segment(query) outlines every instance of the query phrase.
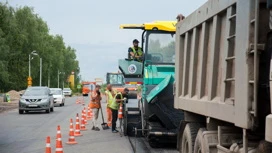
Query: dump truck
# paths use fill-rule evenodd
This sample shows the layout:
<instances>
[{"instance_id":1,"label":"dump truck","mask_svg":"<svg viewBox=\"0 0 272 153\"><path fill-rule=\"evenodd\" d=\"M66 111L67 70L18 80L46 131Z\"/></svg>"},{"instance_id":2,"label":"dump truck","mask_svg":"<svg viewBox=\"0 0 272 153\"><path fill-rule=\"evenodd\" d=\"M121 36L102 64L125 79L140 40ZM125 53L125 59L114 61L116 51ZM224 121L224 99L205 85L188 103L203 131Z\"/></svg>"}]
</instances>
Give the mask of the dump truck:
<instances>
[{"instance_id":1,"label":"dump truck","mask_svg":"<svg viewBox=\"0 0 272 153\"><path fill-rule=\"evenodd\" d=\"M272 18L271 7L272 1L260 0L208 0L205 4L181 21L177 22L176 33L176 54L175 61L176 68L174 88L174 108L184 111L184 118L179 125L178 140L178 148L181 153L263 153L271 152L272 133L271 94L272 93L270 87L272 79L271 55L272 51Z\"/></svg>"},{"instance_id":2,"label":"dump truck","mask_svg":"<svg viewBox=\"0 0 272 153\"><path fill-rule=\"evenodd\" d=\"M177 141L178 128L180 123L183 118L183 111L174 108L173 83L175 79L175 41L176 21L155 21L150 23L138 24L123 24L119 27L122 29L137 29L142 30L141 46L144 52L144 57L143 62L128 58L118 60L120 70L123 74L125 82L137 82L138 84L142 84L141 89L141 97L137 106L125 107L124 120L124 134L131 136L144 136L152 148L166 144L175 144ZM127 104L131 103L130 98Z\"/></svg>"}]
</instances>

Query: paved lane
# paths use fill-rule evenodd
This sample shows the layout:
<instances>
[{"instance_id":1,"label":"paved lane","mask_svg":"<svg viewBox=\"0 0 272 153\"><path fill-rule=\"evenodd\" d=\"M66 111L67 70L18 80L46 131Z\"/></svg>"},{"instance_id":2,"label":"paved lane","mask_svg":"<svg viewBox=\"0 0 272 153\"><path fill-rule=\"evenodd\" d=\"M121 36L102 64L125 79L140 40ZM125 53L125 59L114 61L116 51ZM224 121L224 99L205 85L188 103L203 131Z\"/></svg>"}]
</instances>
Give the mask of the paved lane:
<instances>
[{"instance_id":1,"label":"paved lane","mask_svg":"<svg viewBox=\"0 0 272 153\"><path fill-rule=\"evenodd\" d=\"M57 125L61 126L62 139L64 151L66 153L101 153L107 152L116 153L129 153L133 151L127 137L122 137L118 134L114 134L109 130L94 131L90 130L90 125L87 125L88 131L82 131L83 135L82 137L76 137L76 140L79 144L71 146L64 143L68 141L69 125L69 121L71 117L75 121L76 113L80 113L83 107L82 105L75 104L76 100L76 97L72 97L70 98L66 98L65 107L54 107L55 110L49 114L42 112L35 112L27 114L19 115L18 110L14 110L6 112L0 114L0 153L33 153L44 152L45 146L45 142L46 136L51 136L51 142L52 152L56 151L55 150L55 143L56 129ZM90 100L85 98L85 104ZM100 122L101 125L101 114L99 114ZM105 110L105 101L103 103L104 108Z\"/></svg>"}]
</instances>

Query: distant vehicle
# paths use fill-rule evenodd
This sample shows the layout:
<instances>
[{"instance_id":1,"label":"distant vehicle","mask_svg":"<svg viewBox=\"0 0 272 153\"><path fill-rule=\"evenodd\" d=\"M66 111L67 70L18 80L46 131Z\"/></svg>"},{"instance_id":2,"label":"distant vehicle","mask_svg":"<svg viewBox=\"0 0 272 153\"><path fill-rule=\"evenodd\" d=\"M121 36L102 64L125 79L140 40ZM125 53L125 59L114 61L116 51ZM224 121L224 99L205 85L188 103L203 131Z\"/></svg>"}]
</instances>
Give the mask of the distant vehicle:
<instances>
[{"instance_id":1,"label":"distant vehicle","mask_svg":"<svg viewBox=\"0 0 272 153\"><path fill-rule=\"evenodd\" d=\"M96 84L96 82L82 82L82 95L84 96L88 96L89 93L93 90L94 90L94 88Z\"/></svg>"},{"instance_id":2,"label":"distant vehicle","mask_svg":"<svg viewBox=\"0 0 272 153\"><path fill-rule=\"evenodd\" d=\"M64 88L63 91L64 96L70 96L71 98L72 94L72 90L69 88Z\"/></svg>"},{"instance_id":3,"label":"distant vehicle","mask_svg":"<svg viewBox=\"0 0 272 153\"><path fill-rule=\"evenodd\" d=\"M65 97L61 88L50 88L50 90L53 95L54 100L54 104L59 104L59 106L64 106L65 102Z\"/></svg>"},{"instance_id":4,"label":"distant vehicle","mask_svg":"<svg viewBox=\"0 0 272 153\"><path fill-rule=\"evenodd\" d=\"M53 95L50 93L50 89L47 87L28 87L24 93L25 94L21 94L21 97L19 101L19 114L23 114L24 112L35 111L45 110L47 112L45 113L50 113L50 111L54 111Z\"/></svg>"},{"instance_id":5,"label":"distant vehicle","mask_svg":"<svg viewBox=\"0 0 272 153\"><path fill-rule=\"evenodd\" d=\"M128 88L129 90L129 97L133 99L137 98L137 82L125 82L123 74L119 72L117 73L108 72L106 75L106 82L107 84L111 84L113 89L120 92L123 91L124 88Z\"/></svg>"}]
</instances>

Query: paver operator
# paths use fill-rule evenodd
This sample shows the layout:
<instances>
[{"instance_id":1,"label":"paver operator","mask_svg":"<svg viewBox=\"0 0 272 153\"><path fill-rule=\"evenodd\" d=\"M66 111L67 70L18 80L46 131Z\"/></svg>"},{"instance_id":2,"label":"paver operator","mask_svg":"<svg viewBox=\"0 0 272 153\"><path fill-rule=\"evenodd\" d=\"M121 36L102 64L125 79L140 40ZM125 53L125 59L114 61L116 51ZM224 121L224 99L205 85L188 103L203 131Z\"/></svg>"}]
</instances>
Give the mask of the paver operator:
<instances>
[{"instance_id":1,"label":"paver operator","mask_svg":"<svg viewBox=\"0 0 272 153\"><path fill-rule=\"evenodd\" d=\"M128 52L129 59L132 59L136 61L141 62L143 61L143 52L142 48L138 46L139 42L137 39L134 39L133 42L133 46L131 47L129 47Z\"/></svg>"}]
</instances>

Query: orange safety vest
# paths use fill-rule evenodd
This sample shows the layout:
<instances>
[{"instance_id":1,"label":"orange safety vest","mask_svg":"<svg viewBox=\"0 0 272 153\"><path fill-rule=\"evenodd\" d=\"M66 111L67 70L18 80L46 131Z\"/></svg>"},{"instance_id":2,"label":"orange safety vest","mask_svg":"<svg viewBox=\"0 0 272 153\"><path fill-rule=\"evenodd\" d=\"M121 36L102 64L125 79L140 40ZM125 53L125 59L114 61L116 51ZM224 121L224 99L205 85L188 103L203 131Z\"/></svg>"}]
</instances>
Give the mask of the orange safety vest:
<instances>
[{"instance_id":1,"label":"orange safety vest","mask_svg":"<svg viewBox=\"0 0 272 153\"><path fill-rule=\"evenodd\" d=\"M92 94L91 98L92 98L89 105L90 108L100 108L100 106L101 96L99 95L95 95L97 96L93 98L93 95L97 94L95 92L95 90Z\"/></svg>"}]
</instances>

